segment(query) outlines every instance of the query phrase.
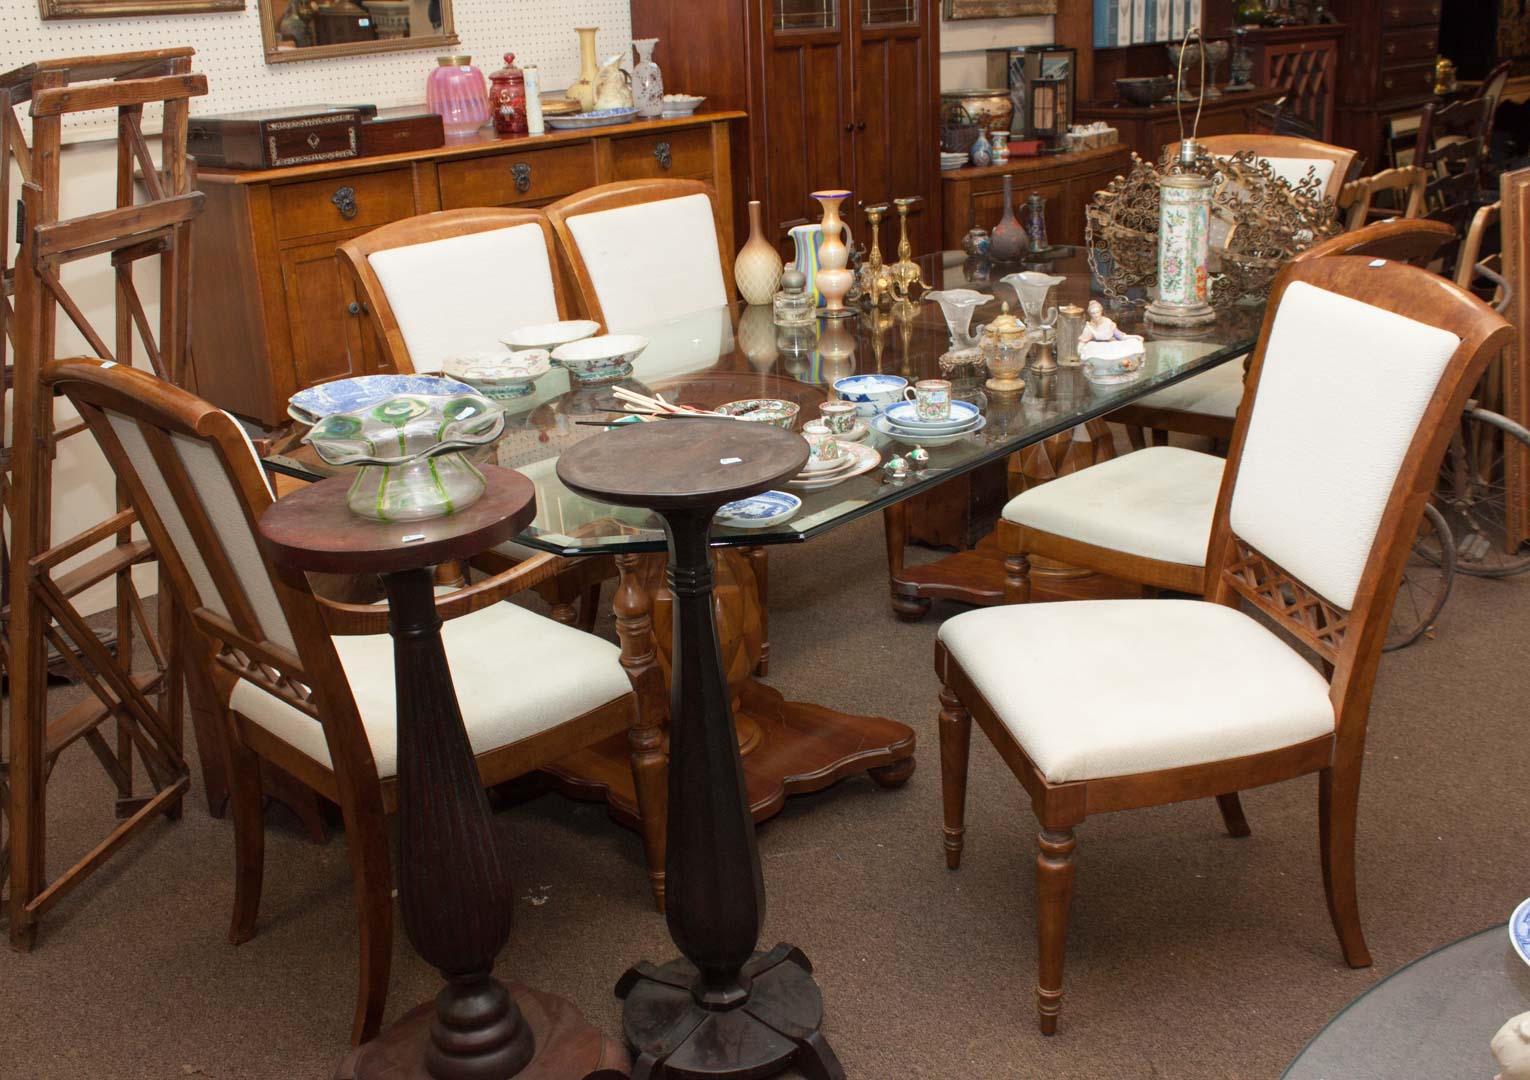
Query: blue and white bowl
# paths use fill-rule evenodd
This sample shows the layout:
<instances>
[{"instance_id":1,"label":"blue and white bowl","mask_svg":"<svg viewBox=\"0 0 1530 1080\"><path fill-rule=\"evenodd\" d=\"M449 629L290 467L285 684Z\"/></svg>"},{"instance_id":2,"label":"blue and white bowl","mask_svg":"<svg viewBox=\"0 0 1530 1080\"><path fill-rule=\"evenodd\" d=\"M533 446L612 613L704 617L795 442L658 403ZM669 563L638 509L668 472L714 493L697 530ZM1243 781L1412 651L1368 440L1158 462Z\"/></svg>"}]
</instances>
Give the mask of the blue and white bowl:
<instances>
[{"instance_id":1,"label":"blue and white bowl","mask_svg":"<svg viewBox=\"0 0 1530 1080\"><path fill-rule=\"evenodd\" d=\"M873 417L890 405L902 399L909 382L902 377L878 373L851 376L834 381L833 387L840 399L854 403L857 407L857 415L864 417Z\"/></svg>"},{"instance_id":2,"label":"blue and white bowl","mask_svg":"<svg viewBox=\"0 0 1530 1080\"><path fill-rule=\"evenodd\" d=\"M1514 949L1526 964L1530 964L1530 899L1526 899L1518 905L1508 923L1509 932Z\"/></svg>"},{"instance_id":3,"label":"blue and white bowl","mask_svg":"<svg viewBox=\"0 0 1530 1080\"><path fill-rule=\"evenodd\" d=\"M754 529L767 528L784 522L793 516L802 505L801 499L789 493L772 490L754 496L725 504L716 513L715 520L720 524L739 529Z\"/></svg>"},{"instance_id":4,"label":"blue and white bowl","mask_svg":"<svg viewBox=\"0 0 1530 1080\"><path fill-rule=\"evenodd\" d=\"M300 391L289 399L289 415L301 423L313 425L330 415L357 411L401 395L419 395L434 396L475 393L473 388L457 380L433 375L407 374L385 374L349 378L322 383Z\"/></svg>"}]
</instances>

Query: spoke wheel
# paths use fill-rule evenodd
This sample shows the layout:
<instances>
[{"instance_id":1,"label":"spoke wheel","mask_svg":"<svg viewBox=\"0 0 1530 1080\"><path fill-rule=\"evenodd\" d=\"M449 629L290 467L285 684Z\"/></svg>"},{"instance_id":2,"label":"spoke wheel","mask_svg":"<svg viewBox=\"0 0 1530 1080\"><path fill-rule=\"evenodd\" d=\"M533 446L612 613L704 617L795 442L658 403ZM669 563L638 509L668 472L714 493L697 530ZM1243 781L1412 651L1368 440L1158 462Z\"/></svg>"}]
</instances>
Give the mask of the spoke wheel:
<instances>
[{"instance_id":1,"label":"spoke wheel","mask_svg":"<svg viewBox=\"0 0 1530 1080\"><path fill-rule=\"evenodd\" d=\"M1457 562L1451 531L1444 516L1433 506L1426 504L1415 541L1394 602L1384 647L1387 652L1410 645L1431 630L1449 595Z\"/></svg>"},{"instance_id":2,"label":"spoke wheel","mask_svg":"<svg viewBox=\"0 0 1530 1080\"><path fill-rule=\"evenodd\" d=\"M1530 432L1512 420L1488 410L1472 408L1463 416L1460 428L1444 460L1434 503L1444 516L1455 543L1457 569L1475 576L1504 577L1530 569L1530 544L1522 542L1520 534L1530 522L1525 503L1530 497ZM1511 500L1510 482L1517 486Z\"/></svg>"}]
</instances>

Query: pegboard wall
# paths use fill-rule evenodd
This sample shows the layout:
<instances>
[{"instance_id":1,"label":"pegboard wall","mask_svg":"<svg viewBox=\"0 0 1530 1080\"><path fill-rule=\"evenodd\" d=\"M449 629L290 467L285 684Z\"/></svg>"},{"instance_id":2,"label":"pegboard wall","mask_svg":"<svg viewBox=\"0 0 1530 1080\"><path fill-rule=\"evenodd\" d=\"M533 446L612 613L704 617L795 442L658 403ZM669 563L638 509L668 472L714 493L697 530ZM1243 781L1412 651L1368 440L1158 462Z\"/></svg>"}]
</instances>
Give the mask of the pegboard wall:
<instances>
[{"instance_id":1,"label":"pegboard wall","mask_svg":"<svg viewBox=\"0 0 1530 1080\"><path fill-rule=\"evenodd\" d=\"M257 0L248 0L244 12L179 16L41 21L37 0L0 0L0 72L39 59L190 45L196 49L192 69L208 76L209 95L192 100L192 114L220 113L283 105L334 103L372 103L382 107L423 103L426 78L440 48L332 59L271 64L265 62ZM538 64L545 90L566 87L579 73L576 27L598 25L598 55L603 59L626 48L630 67L630 9L628 0L453 0L454 23L462 45L451 50L469 53L486 76L501 65L504 52L515 52L518 64ZM115 113L100 111L67 117L64 137L71 143L115 136ZM158 130L156 110L146 110L144 127ZM28 122L24 106L17 113L25 126Z\"/></svg>"}]
</instances>

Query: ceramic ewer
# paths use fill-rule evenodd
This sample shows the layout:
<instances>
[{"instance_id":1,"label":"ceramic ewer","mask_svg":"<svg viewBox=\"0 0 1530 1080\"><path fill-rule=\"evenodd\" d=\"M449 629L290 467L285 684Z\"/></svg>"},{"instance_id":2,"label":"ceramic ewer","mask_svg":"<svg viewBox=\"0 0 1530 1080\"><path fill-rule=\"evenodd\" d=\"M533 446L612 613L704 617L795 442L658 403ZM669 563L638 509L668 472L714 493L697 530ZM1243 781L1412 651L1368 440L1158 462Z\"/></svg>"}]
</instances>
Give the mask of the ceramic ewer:
<instances>
[{"instance_id":1,"label":"ceramic ewer","mask_svg":"<svg viewBox=\"0 0 1530 1080\"><path fill-rule=\"evenodd\" d=\"M389 522L413 521L447 516L472 504L485 492L484 476L461 452L491 443L502 433L506 419L501 405L475 392L449 395L398 395L366 408L327 416L304 436L328 465L360 467L347 495L348 508L362 517Z\"/></svg>"}]
</instances>

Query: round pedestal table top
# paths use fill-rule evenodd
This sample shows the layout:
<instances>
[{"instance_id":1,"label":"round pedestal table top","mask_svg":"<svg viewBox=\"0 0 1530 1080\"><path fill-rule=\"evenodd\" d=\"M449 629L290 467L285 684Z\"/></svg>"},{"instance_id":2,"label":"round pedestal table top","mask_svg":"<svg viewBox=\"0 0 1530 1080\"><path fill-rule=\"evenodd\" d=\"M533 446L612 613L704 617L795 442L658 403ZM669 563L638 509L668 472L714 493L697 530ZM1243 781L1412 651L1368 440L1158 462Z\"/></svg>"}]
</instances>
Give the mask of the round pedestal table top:
<instances>
[{"instance_id":1,"label":"round pedestal table top","mask_svg":"<svg viewBox=\"0 0 1530 1080\"><path fill-rule=\"evenodd\" d=\"M276 562L304 571L338 573L385 573L469 558L517 536L529 525L536 513L535 487L530 480L515 470L486 465L480 467L488 484L480 499L450 516L417 521L385 523L358 516L349 509L345 498L353 477L344 473L281 497L262 514L257 524L266 552Z\"/></svg>"},{"instance_id":2,"label":"round pedestal table top","mask_svg":"<svg viewBox=\"0 0 1530 1080\"><path fill-rule=\"evenodd\" d=\"M556 473L567 487L587 497L620 505L636 505L656 510L716 506L760 492L800 472L810 455L806 441L799 435L767 423L724 418L684 417L623 426L584 440L560 455Z\"/></svg>"}]
</instances>

